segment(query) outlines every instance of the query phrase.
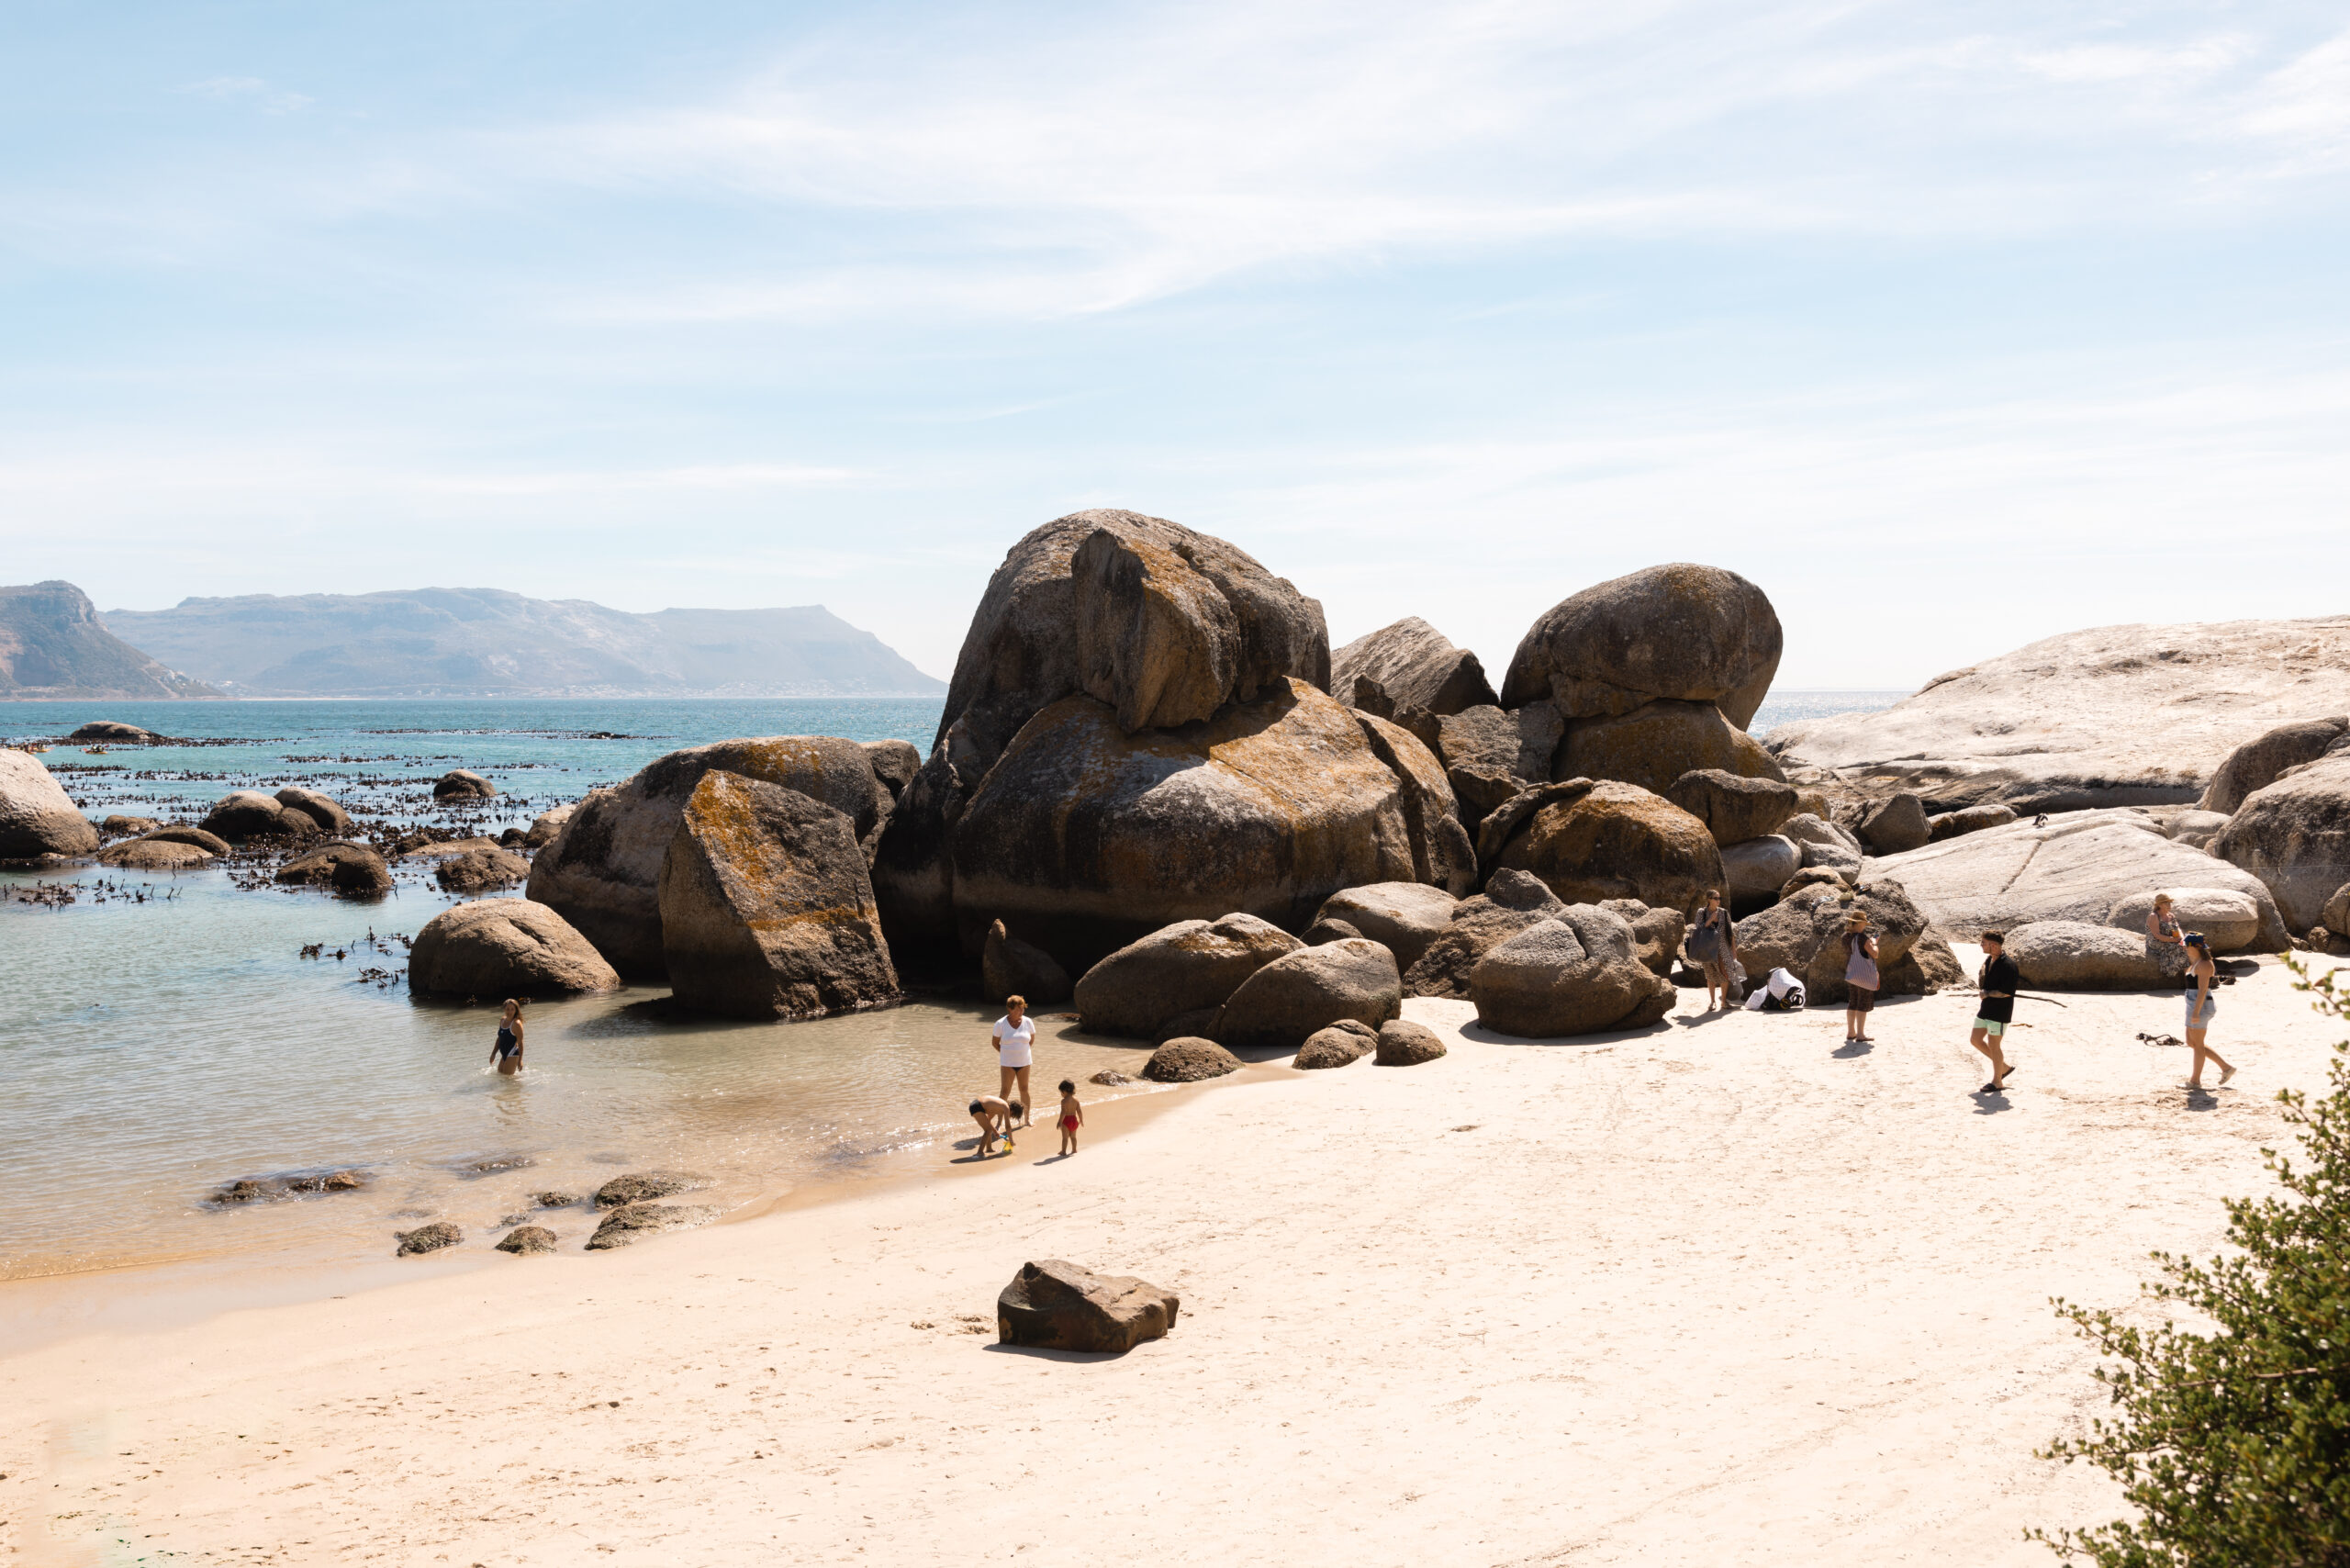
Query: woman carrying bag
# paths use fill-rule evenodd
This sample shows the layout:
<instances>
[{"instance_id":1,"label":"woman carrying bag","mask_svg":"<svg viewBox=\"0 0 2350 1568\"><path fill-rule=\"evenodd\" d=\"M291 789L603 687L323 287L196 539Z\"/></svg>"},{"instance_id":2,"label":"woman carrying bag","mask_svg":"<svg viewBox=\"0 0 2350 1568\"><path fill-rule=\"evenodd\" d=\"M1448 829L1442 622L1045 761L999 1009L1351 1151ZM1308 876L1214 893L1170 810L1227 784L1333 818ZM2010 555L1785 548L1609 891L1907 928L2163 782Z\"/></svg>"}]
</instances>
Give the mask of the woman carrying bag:
<instances>
[{"instance_id":1,"label":"woman carrying bag","mask_svg":"<svg viewBox=\"0 0 2350 1568\"><path fill-rule=\"evenodd\" d=\"M1708 991L1707 1012L1737 1003L1732 991L1737 962L1734 928L1718 890L1708 888L1705 894L1705 904L1695 916L1684 948L1688 958L1703 972Z\"/></svg>"}]
</instances>

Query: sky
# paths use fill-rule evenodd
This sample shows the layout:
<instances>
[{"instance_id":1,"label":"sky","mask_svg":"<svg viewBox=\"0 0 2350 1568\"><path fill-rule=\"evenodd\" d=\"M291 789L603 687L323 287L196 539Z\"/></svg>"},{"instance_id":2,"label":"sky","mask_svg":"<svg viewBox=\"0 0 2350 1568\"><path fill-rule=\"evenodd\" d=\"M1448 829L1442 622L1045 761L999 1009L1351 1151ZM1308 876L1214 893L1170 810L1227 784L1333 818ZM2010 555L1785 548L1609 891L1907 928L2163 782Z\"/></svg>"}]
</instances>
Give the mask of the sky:
<instances>
[{"instance_id":1,"label":"sky","mask_svg":"<svg viewBox=\"0 0 2350 1568\"><path fill-rule=\"evenodd\" d=\"M1781 688L1895 688L2085 624L2338 614L2350 470L2350 19L2338 6L1857 3L911 5L500 3L13 4L0 24L0 582L69 578L106 608L161 609L186 597L473 585L648 610L822 603L945 676L988 575L1024 531L1078 508L1123 505L1227 537L1325 604L1334 644L1416 613L1501 670L1534 616L1580 588L1662 560L1726 566L1763 586L1787 630Z\"/></svg>"}]
</instances>

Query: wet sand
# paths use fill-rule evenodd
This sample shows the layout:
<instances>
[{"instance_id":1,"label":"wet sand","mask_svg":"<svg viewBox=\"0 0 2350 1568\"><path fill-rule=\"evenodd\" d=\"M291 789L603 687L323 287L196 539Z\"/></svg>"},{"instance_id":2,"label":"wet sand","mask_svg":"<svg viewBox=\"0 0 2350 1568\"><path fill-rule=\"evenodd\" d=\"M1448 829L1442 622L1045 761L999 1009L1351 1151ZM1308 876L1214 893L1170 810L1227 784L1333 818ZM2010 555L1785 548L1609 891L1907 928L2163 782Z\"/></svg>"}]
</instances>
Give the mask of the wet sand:
<instances>
[{"instance_id":1,"label":"wet sand","mask_svg":"<svg viewBox=\"0 0 2350 1568\"><path fill-rule=\"evenodd\" d=\"M1528 1046L1484 1034L1461 1002L1407 1002L1453 1043L1440 1062L1303 1074L1276 1066L1104 1110L1073 1160L1040 1127L1014 1158L900 1183L610 1253L415 1268L407 1282L156 1329L84 1336L0 1359L0 1546L27 1562L189 1562L720 1564L749 1562L2046 1562L2021 1530L2110 1517L2119 1495L2098 1473L2035 1460L2031 1450L2104 1408L2088 1356L2047 1302L2131 1303L2152 1249L2209 1252L2225 1233L2221 1197L2265 1191L2259 1148L2287 1141L2274 1092L2322 1086L2335 1026L2270 967L2222 993L2217 1040L2243 1070L2228 1091L2189 1099L2184 1051L2138 1044L2136 1032L2177 1032L2176 994L2025 1002L2013 1092L1985 1098L1963 993L1884 1006L1874 1049L1841 1050L1841 1014L1696 1015L1629 1036ZM992 1301L1022 1260L1045 1256L1147 1277L1183 1294L1176 1332L1120 1359L1058 1356L996 1347Z\"/></svg>"}]
</instances>

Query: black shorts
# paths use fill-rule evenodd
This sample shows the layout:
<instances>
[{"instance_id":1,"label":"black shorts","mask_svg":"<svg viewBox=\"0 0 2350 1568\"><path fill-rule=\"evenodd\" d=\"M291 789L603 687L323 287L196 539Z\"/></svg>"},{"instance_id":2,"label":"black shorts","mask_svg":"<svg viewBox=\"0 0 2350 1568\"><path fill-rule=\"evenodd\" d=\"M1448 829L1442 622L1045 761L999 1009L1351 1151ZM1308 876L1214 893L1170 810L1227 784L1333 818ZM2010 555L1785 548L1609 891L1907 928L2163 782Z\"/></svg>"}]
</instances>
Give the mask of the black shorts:
<instances>
[{"instance_id":1,"label":"black shorts","mask_svg":"<svg viewBox=\"0 0 2350 1568\"><path fill-rule=\"evenodd\" d=\"M1848 997L1846 1007L1848 1011L1865 1014L1873 1009L1876 995L1875 990L1848 984Z\"/></svg>"}]
</instances>

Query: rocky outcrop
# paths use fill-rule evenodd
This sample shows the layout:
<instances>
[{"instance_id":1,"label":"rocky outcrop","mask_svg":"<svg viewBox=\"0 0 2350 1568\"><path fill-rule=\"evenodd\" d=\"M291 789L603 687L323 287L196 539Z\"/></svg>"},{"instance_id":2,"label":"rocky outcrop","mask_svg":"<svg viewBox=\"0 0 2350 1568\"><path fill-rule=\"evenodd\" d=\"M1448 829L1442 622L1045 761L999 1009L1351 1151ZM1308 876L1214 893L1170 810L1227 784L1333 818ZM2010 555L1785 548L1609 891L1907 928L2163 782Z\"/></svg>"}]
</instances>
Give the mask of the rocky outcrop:
<instances>
[{"instance_id":1,"label":"rocky outcrop","mask_svg":"<svg viewBox=\"0 0 2350 1568\"><path fill-rule=\"evenodd\" d=\"M1564 722L1556 705L1538 700L1510 711L1496 706L1473 706L1439 720L1435 749L1462 799L1491 788L1485 781L1497 777L1516 781L1507 792L1551 779L1553 761L1564 733ZM1461 790L1463 779L1469 780L1470 790Z\"/></svg>"},{"instance_id":2,"label":"rocky outcrop","mask_svg":"<svg viewBox=\"0 0 2350 1568\"><path fill-rule=\"evenodd\" d=\"M2302 933L2322 921L2322 910L2350 865L2350 752L2336 752L2284 775L2248 796L2211 844L2210 852L2255 877L2267 889L2290 930Z\"/></svg>"},{"instance_id":3,"label":"rocky outcrop","mask_svg":"<svg viewBox=\"0 0 2350 1568\"><path fill-rule=\"evenodd\" d=\"M1579 777L1626 781L1662 795L1690 771L1715 770L1740 777L1780 781L1780 767L1758 742L1729 722L1711 703L1658 700L1624 713L1569 721L1553 764L1552 776L1559 780Z\"/></svg>"},{"instance_id":4,"label":"rocky outcrop","mask_svg":"<svg viewBox=\"0 0 2350 1568\"><path fill-rule=\"evenodd\" d=\"M1413 848L1395 776L1371 752L1352 712L1302 681L1290 680L1274 696L1223 709L1214 720L1172 730L1124 731L1107 705L1091 697L1067 698L1034 716L997 762L953 829L953 902L958 920L978 926L1000 917L1068 965L1089 963L1113 946L1171 922L1241 910L1290 927L1302 926L1328 895L1348 886L1414 878Z\"/></svg>"},{"instance_id":5,"label":"rocky outcrop","mask_svg":"<svg viewBox=\"0 0 2350 1568\"><path fill-rule=\"evenodd\" d=\"M432 791L435 801L442 802L461 802L489 799L498 794L496 787L483 776L471 770L456 769L446 773L433 783Z\"/></svg>"},{"instance_id":6,"label":"rocky outcrop","mask_svg":"<svg viewBox=\"0 0 2350 1568\"><path fill-rule=\"evenodd\" d=\"M1543 1038L1643 1026L1663 1018L1676 999L1674 986L1639 961L1629 924L1610 911L1579 902L1509 938L1488 952L1471 973L1470 995L1481 1023L1493 1029L1524 1037Z\"/></svg>"},{"instance_id":7,"label":"rocky outcrop","mask_svg":"<svg viewBox=\"0 0 2350 1568\"><path fill-rule=\"evenodd\" d=\"M707 1205L634 1204L608 1212L585 1246L585 1251L610 1250L671 1231L694 1228L714 1222L720 1215L718 1207Z\"/></svg>"},{"instance_id":8,"label":"rocky outcrop","mask_svg":"<svg viewBox=\"0 0 2350 1568\"><path fill-rule=\"evenodd\" d=\"M2314 762L2323 756L2350 749L2350 717L2334 716L2302 721L2276 727L2235 748L2214 770L2199 802L2200 809L2228 816L2235 812L2251 794L2270 785L2289 771Z\"/></svg>"},{"instance_id":9,"label":"rocky outcrop","mask_svg":"<svg viewBox=\"0 0 2350 1568\"><path fill-rule=\"evenodd\" d=\"M548 1254L556 1250L558 1239L554 1232L545 1226L524 1225L513 1229L497 1244L496 1250L518 1256Z\"/></svg>"},{"instance_id":10,"label":"rocky outcrop","mask_svg":"<svg viewBox=\"0 0 2350 1568\"><path fill-rule=\"evenodd\" d=\"M1931 841L1931 829L1920 798L1913 792L1900 791L1874 803L1856 824L1857 835L1872 854L1882 857L1899 854L1924 846Z\"/></svg>"},{"instance_id":11,"label":"rocky outcrop","mask_svg":"<svg viewBox=\"0 0 2350 1568\"><path fill-rule=\"evenodd\" d=\"M2258 939L2262 920L2260 908L2248 894L2231 889L2177 887L2138 891L2115 902L2104 924L2137 935L2143 942L2157 892L2167 892L2174 900L2173 915L2182 932L2202 932L2216 953L2232 953L2249 947Z\"/></svg>"},{"instance_id":12,"label":"rocky outcrop","mask_svg":"<svg viewBox=\"0 0 2350 1568\"><path fill-rule=\"evenodd\" d=\"M990 924L982 955L982 990L990 1005L1013 995L1021 995L1032 1008L1058 1002L1071 996L1072 984L1065 969L1044 950L1012 935L1001 919Z\"/></svg>"},{"instance_id":13,"label":"rocky outcrop","mask_svg":"<svg viewBox=\"0 0 2350 1568\"><path fill-rule=\"evenodd\" d=\"M1986 802L1932 817L1930 822L1930 842L1938 843L1970 833L2003 825L2017 820L2018 814L2013 808L2000 802Z\"/></svg>"},{"instance_id":14,"label":"rocky outcrop","mask_svg":"<svg viewBox=\"0 0 2350 1568\"><path fill-rule=\"evenodd\" d=\"M1074 989L1075 1006L1088 1032L1152 1039L1165 1022L1182 1014L1216 1008L1262 966L1305 946L1298 938L1254 914L1234 913L1216 919L1175 922L1108 955L1081 976Z\"/></svg>"},{"instance_id":15,"label":"rocky outcrop","mask_svg":"<svg viewBox=\"0 0 2350 1568\"><path fill-rule=\"evenodd\" d=\"M274 881L286 885L302 885L329 888L341 896L356 899L378 899L391 892L394 881L384 856L366 845L334 841L308 850L288 861L274 873Z\"/></svg>"},{"instance_id":16,"label":"rocky outcrop","mask_svg":"<svg viewBox=\"0 0 2350 1568\"><path fill-rule=\"evenodd\" d=\"M1347 1018L1311 1034L1300 1047L1292 1065L1301 1070L1328 1070L1347 1066L1373 1052L1379 1042L1379 1034L1367 1025Z\"/></svg>"},{"instance_id":17,"label":"rocky outcrop","mask_svg":"<svg viewBox=\"0 0 2350 1568\"><path fill-rule=\"evenodd\" d=\"M2159 962L2146 951L2143 937L2109 926L2065 921L2046 921L2023 925L2006 933L2005 953L2017 963L2027 987L2046 990L2131 990L2151 988L2163 982Z\"/></svg>"},{"instance_id":18,"label":"rocky outcrop","mask_svg":"<svg viewBox=\"0 0 2350 1568\"><path fill-rule=\"evenodd\" d=\"M878 781L866 746L834 737L785 736L726 741L677 751L658 758L619 786L594 791L577 804L560 835L532 862L528 896L561 912L624 976L656 980L666 976L658 890L662 866L689 796L706 774L720 770L798 791L846 815L868 857L889 815L890 797Z\"/></svg>"},{"instance_id":19,"label":"rocky outcrop","mask_svg":"<svg viewBox=\"0 0 2350 1568\"><path fill-rule=\"evenodd\" d=\"M61 784L38 759L27 752L0 747L0 860L30 859L48 855L80 856L97 851L100 840L97 829L75 807Z\"/></svg>"},{"instance_id":20,"label":"rocky outcrop","mask_svg":"<svg viewBox=\"0 0 2350 1568\"><path fill-rule=\"evenodd\" d=\"M1142 1077L1152 1081L1171 1083L1195 1081L1236 1072L1242 1064L1238 1058L1218 1043L1204 1037L1185 1036L1169 1039L1157 1047L1140 1070Z\"/></svg>"},{"instance_id":21,"label":"rocky outcrop","mask_svg":"<svg viewBox=\"0 0 2350 1568\"><path fill-rule=\"evenodd\" d=\"M1625 715L1658 699L1713 704L1732 727L1743 730L1766 694L1781 656L1784 634L1769 599L1758 587L1734 573L1703 566L1678 564L1651 567L1584 589L1539 617L1518 645L1503 689L1502 705L1510 708L1548 698L1571 718Z\"/></svg>"},{"instance_id":22,"label":"rocky outcrop","mask_svg":"<svg viewBox=\"0 0 2350 1568\"><path fill-rule=\"evenodd\" d=\"M851 818L797 790L724 771L705 772L687 801L661 872L658 904L666 967L677 1002L697 1011L737 1017L805 1018L895 1004L901 995Z\"/></svg>"},{"instance_id":23,"label":"rocky outcrop","mask_svg":"<svg viewBox=\"0 0 2350 1568\"><path fill-rule=\"evenodd\" d=\"M638 1204L712 1186L712 1178L694 1172L658 1170L626 1173L610 1179L599 1187L592 1198L597 1209L610 1209Z\"/></svg>"},{"instance_id":24,"label":"rocky outcrop","mask_svg":"<svg viewBox=\"0 0 2350 1568\"><path fill-rule=\"evenodd\" d=\"M112 745L153 745L165 738L145 728L117 721L95 721L79 726L64 738L73 742L95 742Z\"/></svg>"},{"instance_id":25,"label":"rocky outcrop","mask_svg":"<svg viewBox=\"0 0 2350 1568\"><path fill-rule=\"evenodd\" d=\"M1798 790L1777 777L1775 766L1766 774L1745 775L1730 769L1699 768L1684 772L1658 792L1705 824L1718 846L1726 846L1777 834L1784 823L1798 813Z\"/></svg>"},{"instance_id":26,"label":"rocky outcrop","mask_svg":"<svg viewBox=\"0 0 2350 1568\"><path fill-rule=\"evenodd\" d=\"M1722 847L1721 856L1728 899L1742 903L1776 898L1785 883L1802 868L1803 856L1795 842L1783 836L1772 835Z\"/></svg>"},{"instance_id":27,"label":"rocky outcrop","mask_svg":"<svg viewBox=\"0 0 2350 1568\"><path fill-rule=\"evenodd\" d=\"M462 1228L451 1222L437 1221L406 1231L394 1233L397 1245L396 1257L422 1255L458 1245L463 1241Z\"/></svg>"},{"instance_id":28,"label":"rocky outcrop","mask_svg":"<svg viewBox=\"0 0 2350 1568\"><path fill-rule=\"evenodd\" d=\"M1449 926L1458 900L1442 889L1416 882L1389 882L1342 890L1322 903L1316 921L1343 921L1356 934L1389 947L1400 968L1408 969L1423 956L1431 943Z\"/></svg>"},{"instance_id":29,"label":"rocky outcrop","mask_svg":"<svg viewBox=\"0 0 2350 1568\"><path fill-rule=\"evenodd\" d=\"M621 985L621 977L585 938L548 906L525 900L498 899L459 904L432 918L414 938L408 972L413 995L491 999L545 996L613 990Z\"/></svg>"},{"instance_id":30,"label":"rocky outcrop","mask_svg":"<svg viewBox=\"0 0 2350 1568\"><path fill-rule=\"evenodd\" d=\"M1382 1025L1376 1036L1375 1065L1388 1067L1418 1065L1448 1055L1448 1048L1441 1037L1433 1030L1423 1025L1397 1018Z\"/></svg>"},{"instance_id":31,"label":"rocky outcrop","mask_svg":"<svg viewBox=\"0 0 2350 1568\"><path fill-rule=\"evenodd\" d=\"M1372 755L1394 776L1412 857L1413 875L1416 881L1457 897L1475 890L1477 864L1472 843L1459 817L1454 790L1433 753L1412 733L1382 718L1359 711L1355 715Z\"/></svg>"},{"instance_id":32,"label":"rocky outcrop","mask_svg":"<svg viewBox=\"0 0 2350 1568\"><path fill-rule=\"evenodd\" d=\"M1635 898L1649 905L1687 909L1698 902L1707 888L1722 886L1725 879L1720 853L1704 823L1661 797L1628 782L1574 780L1530 792L1480 826L1480 859L1492 868L1527 870L1540 878L1563 902L1598 902L1616 898Z\"/></svg>"},{"instance_id":33,"label":"rocky outcrop","mask_svg":"<svg viewBox=\"0 0 2350 1568\"><path fill-rule=\"evenodd\" d=\"M523 841L525 847L534 850L543 848L554 842L577 808L576 802L554 808L536 817L526 833Z\"/></svg>"},{"instance_id":34,"label":"rocky outcrop","mask_svg":"<svg viewBox=\"0 0 2350 1568\"><path fill-rule=\"evenodd\" d=\"M223 797L212 805L201 824L204 830L235 845L256 839L316 836L319 829L305 812L289 812L272 797L255 790L237 790Z\"/></svg>"},{"instance_id":35,"label":"rocky outcrop","mask_svg":"<svg viewBox=\"0 0 2350 1568\"><path fill-rule=\"evenodd\" d=\"M1181 1305L1177 1294L1132 1277L1101 1275L1063 1260L1027 1261L998 1297L997 1318L1001 1343L1067 1351L1120 1354L1144 1342L1164 1338L1175 1325Z\"/></svg>"},{"instance_id":36,"label":"rocky outcrop","mask_svg":"<svg viewBox=\"0 0 2350 1568\"><path fill-rule=\"evenodd\" d=\"M309 818L319 832L336 837L349 837L354 824L348 812L336 801L323 793L297 787L280 790L274 798L283 812L297 812Z\"/></svg>"},{"instance_id":37,"label":"rocky outcrop","mask_svg":"<svg viewBox=\"0 0 2350 1568\"><path fill-rule=\"evenodd\" d=\"M1900 884L1886 879L1865 880L1852 893L1824 886L1800 889L1775 905L1736 923L1735 938L1740 959L1750 977L1760 978L1774 968L1785 968L1804 981L1809 1004L1841 1002L1847 995L1844 976L1848 955L1842 942L1848 913L1857 908L1870 915L1870 933L1877 939L1880 975L1900 963L1928 925L1927 917Z\"/></svg>"},{"instance_id":38,"label":"rocky outcrop","mask_svg":"<svg viewBox=\"0 0 2350 1568\"><path fill-rule=\"evenodd\" d=\"M98 852L99 864L128 869L152 871L173 871L196 868L211 864L217 858L212 853L196 845L151 837L141 837L112 844Z\"/></svg>"},{"instance_id":39,"label":"rocky outcrop","mask_svg":"<svg viewBox=\"0 0 2350 1568\"><path fill-rule=\"evenodd\" d=\"M1539 878L1521 870L1505 869L1494 873L1483 893L1459 902L1445 930L1438 935L1404 977L1405 994L1468 999L1474 966L1494 947L1524 930L1562 912L1566 906Z\"/></svg>"},{"instance_id":40,"label":"rocky outcrop","mask_svg":"<svg viewBox=\"0 0 2350 1568\"><path fill-rule=\"evenodd\" d=\"M1478 705L1497 705L1498 700L1475 653L1455 647L1441 633L1418 617L1408 617L1360 638L1333 652L1328 689L1342 701L1350 701L1358 677L1373 679L1398 708L1416 708L1441 718Z\"/></svg>"},{"instance_id":41,"label":"rocky outcrop","mask_svg":"<svg viewBox=\"0 0 2350 1568\"><path fill-rule=\"evenodd\" d=\"M436 882L445 891L474 894L518 886L529 877L530 862L500 847L475 847L457 855L440 857L434 872Z\"/></svg>"},{"instance_id":42,"label":"rocky outcrop","mask_svg":"<svg viewBox=\"0 0 2350 1568\"><path fill-rule=\"evenodd\" d=\"M2053 817L2045 828L2025 820L1868 863L1867 876L1898 880L1935 926L1955 938L1971 940L1987 929L2009 930L2036 921L2059 920L2102 925L2117 902L2133 894L2174 886L2217 888L2244 892L2262 912L2262 933L2254 945L2265 951L2282 950L2289 939L2276 902L2257 877L2165 835L2157 823L2135 810L2115 810Z\"/></svg>"},{"instance_id":43,"label":"rocky outcrop","mask_svg":"<svg viewBox=\"0 0 2350 1568\"><path fill-rule=\"evenodd\" d=\"M1270 962L1245 980L1226 1002L1215 1025L1215 1037L1233 1049L1296 1049L1315 1032L1347 1018L1375 1027L1400 1014L1402 980L1393 955L1382 945L1359 938L1302 949Z\"/></svg>"}]
</instances>

